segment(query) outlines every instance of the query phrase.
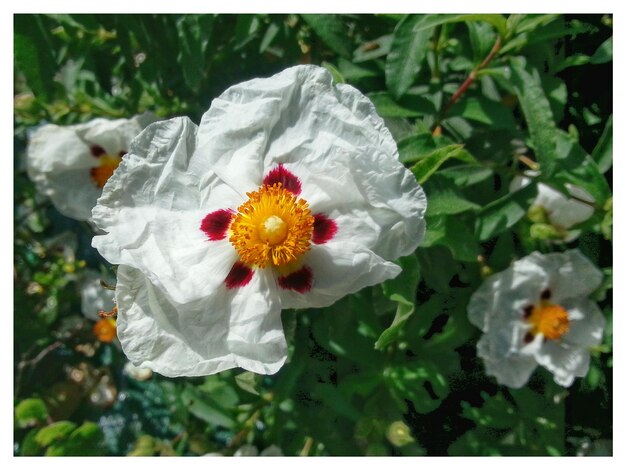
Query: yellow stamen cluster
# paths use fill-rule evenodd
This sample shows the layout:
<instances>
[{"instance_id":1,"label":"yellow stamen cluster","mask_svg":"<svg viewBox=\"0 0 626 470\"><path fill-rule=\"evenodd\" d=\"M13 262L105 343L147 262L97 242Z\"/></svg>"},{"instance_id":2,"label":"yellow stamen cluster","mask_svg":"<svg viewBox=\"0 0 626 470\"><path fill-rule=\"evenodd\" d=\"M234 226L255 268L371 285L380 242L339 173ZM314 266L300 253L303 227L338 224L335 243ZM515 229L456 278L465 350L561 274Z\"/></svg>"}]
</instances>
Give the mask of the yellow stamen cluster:
<instances>
[{"instance_id":1,"label":"yellow stamen cluster","mask_svg":"<svg viewBox=\"0 0 626 470\"><path fill-rule=\"evenodd\" d=\"M310 248L314 220L306 200L297 197L285 189L280 183L270 186L264 186L255 192L247 193L249 199L237 209L238 213L234 218L229 231L229 240L239 254L241 261L250 266L264 268L269 264L280 266L293 262Z\"/></svg>"},{"instance_id":2,"label":"yellow stamen cluster","mask_svg":"<svg viewBox=\"0 0 626 470\"><path fill-rule=\"evenodd\" d=\"M99 188L103 188L105 184L115 170L119 165L121 161L121 157L117 156L107 155L105 154L98 157L99 165L100 166L92 168L90 173L91 177L94 182Z\"/></svg>"},{"instance_id":3,"label":"yellow stamen cluster","mask_svg":"<svg viewBox=\"0 0 626 470\"><path fill-rule=\"evenodd\" d=\"M547 339L554 340L558 339L564 335L569 331L569 321L568 312L562 306L543 300L535 306L534 306L527 320L532 326L530 332L534 335L541 333Z\"/></svg>"}]
</instances>

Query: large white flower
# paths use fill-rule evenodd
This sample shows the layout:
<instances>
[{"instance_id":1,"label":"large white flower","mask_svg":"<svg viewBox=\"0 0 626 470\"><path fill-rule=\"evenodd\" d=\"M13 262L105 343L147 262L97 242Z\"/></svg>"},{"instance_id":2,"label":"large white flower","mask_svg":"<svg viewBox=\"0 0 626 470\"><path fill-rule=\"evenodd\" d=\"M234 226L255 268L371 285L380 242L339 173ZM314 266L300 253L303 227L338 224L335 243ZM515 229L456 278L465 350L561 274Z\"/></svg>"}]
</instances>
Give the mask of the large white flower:
<instances>
[{"instance_id":1,"label":"large white flower","mask_svg":"<svg viewBox=\"0 0 626 470\"><path fill-rule=\"evenodd\" d=\"M316 66L297 66L267 79L256 79L231 87L213 102L198 127L184 117L153 124L133 141L117 172L110 178L93 212L94 222L108 234L95 237L92 243L109 262L119 264L116 297L118 309L118 336L129 359L168 376L209 374L237 366L259 373L274 374L286 360L286 343L281 322L281 308L326 307L347 294L396 276L401 268L388 261L413 252L423 236L426 199L414 176L400 164L394 141L370 101L350 85L333 85L330 73Z\"/></svg>"},{"instance_id":2,"label":"large white flower","mask_svg":"<svg viewBox=\"0 0 626 470\"><path fill-rule=\"evenodd\" d=\"M148 113L128 119L109 120L98 118L83 124L64 126L49 124L39 127L31 136L27 151L27 169L29 176L36 184L39 190L50 197L56 208L64 215L79 220L88 220L105 183L116 168L129 147L130 141L142 131L147 125L155 120L153 115Z\"/></svg>"},{"instance_id":3,"label":"large white flower","mask_svg":"<svg viewBox=\"0 0 626 470\"><path fill-rule=\"evenodd\" d=\"M484 361L487 374L495 376L499 383L516 388L523 387L538 364L553 372L555 382L566 387L570 386L576 377L585 377L589 366L589 349L601 343L605 320L598 306L586 297L601 284L602 273L576 249L561 253L541 254L537 252L517 261L504 271L489 277L473 295L468 306L469 320L484 332L477 346L478 354Z\"/></svg>"}]
</instances>

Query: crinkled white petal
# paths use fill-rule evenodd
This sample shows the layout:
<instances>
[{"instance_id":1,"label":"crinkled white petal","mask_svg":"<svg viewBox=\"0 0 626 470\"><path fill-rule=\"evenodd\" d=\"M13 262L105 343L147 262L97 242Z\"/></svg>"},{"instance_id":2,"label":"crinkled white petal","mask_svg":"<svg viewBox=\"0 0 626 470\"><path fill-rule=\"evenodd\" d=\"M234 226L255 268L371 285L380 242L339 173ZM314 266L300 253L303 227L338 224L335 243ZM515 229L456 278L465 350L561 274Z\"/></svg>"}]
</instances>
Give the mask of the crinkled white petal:
<instances>
[{"instance_id":1,"label":"crinkled white petal","mask_svg":"<svg viewBox=\"0 0 626 470\"><path fill-rule=\"evenodd\" d=\"M491 353L492 345L490 336L485 335L477 342L477 351L478 357L482 358L484 363L486 373L495 377L498 383L514 388L519 388L525 385L533 372L537 366L537 363L533 356L518 354L512 354L506 357L492 357Z\"/></svg>"},{"instance_id":2,"label":"crinkled white petal","mask_svg":"<svg viewBox=\"0 0 626 470\"><path fill-rule=\"evenodd\" d=\"M90 176L90 169L98 166L98 159L91 154L90 145L99 145L112 155L116 155L121 151L127 149L132 139L150 122L154 120L154 116L147 113L130 119L107 120L99 118L84 124L61 126L49 124L40 127L31 136L27 151L27 169L29 176L36 184L39 191L50 197L56 208L64 215L79 220L89 220L94 206L101 191Z\"/></svg>"},{"instance_id":3,"label":"crinkled white petal","mask_svg":"<svg viewBox=\"0 0 626 470\"><path fill-rule=\"evenodd\" d=\"M213 210L236 207L240 198L225 185L218 186L214 192L216 197L201 210L197 176L187 171L188 160L195 147L195 125L184 117L153 124L134 141L128 154L105 186L102 196L93 211L93 221L107 234L94 237L92 244L111 263L128 265L141 270L158 287L162 289L176 302L184 303L203 298L222 284L238 255L228 240L210 241L205 233L200 229L203 218Z\"/></svg>"},{"instance_id":4,"label":"crinkled white petal","mask_svg":"<svg viewBox=\"0 0 626 470\"><path fill-rule=\"evenodd\" d=\"M190 165L190 170L200 175L212 170L240 194L257 189L262 183L263 177L281 162L303 180L302 197L308 201L313 212L344 211L356 200L380 226L378 241L370 248L385 259L393 259L413 252L423 237L425 226L426 197L415 178L399 161L396 144L369 99L350 86L341 84L333 86L331 74L323 68L312 66L296 66L288 69L268 79L256 79L231 87L212 103L211 107L203 116L198 135L198 150ZM331 197L339 193L347 197Z\"/></svg>"},{"instance_id":5,"label":"crinkled white petal","mask_svg":"<svg viewBox=\"0 0 626 470\"><path fill-rule=\"evenodd\" d=\"M98 311L103 311L107 312L112 310L115 306L114 300L115 292L105 288L101 285L101 280L111 282L110 278L105 280L99 272L90 269L86 271L80 284L81 298L81 310L84 316L89 319L95 321L101 320Z\"/></svg>"},{"instance_id":6,"label":"crinkled white petal","mask_svg":"<svg viewBox=\"0 0 626 470\"><path fill-rule=\"evenodd\" d=\"M319 308L329 306L347 294L356 292L364 287L374 285L397 276L401 272L401 268L395 264L384 260L373 252L357 244L343 241L332 241L325 244L312 246L310 251L302 258L303 265L309 267L312 273L312 287L310 291L303 293L282 289L280 291L283 308Z\"/></svg>"},{"instance_id":7,"label":"crinkled white petal","mask_svg":"<svg viewBox=\"0 0 626 470\"><path fill-rule=\"evenodd\" d=\"M550 288L552 292L552 300L556 303L560 303L568 299L585 297L591 294L601 284L603 277L602 272L578 250L569 250L562 253L554 253L544 257L544 266L551 271L552 275L550 283Z\"/></svg>"},{"instance_id":8,"label":"crinkled white petal","mask_svg":"<svg viewBox=\"0 0 626 470\"><path fill-rule=\"evenodd\" d=\"M224 286L214 291L211 296L185 304L179 304L173 301L157 288L137 269L122 265L118 269L116 297L119 313L117 321L118 337L125 353L135 365L149 368L165 376L194 376L211 374L235 367L241 367L259 374L274 374L286 360L287 349L282 327L280 303L273 278L262 271L257 271L248 285L231 291Z\"/></svg>"}]
</instances>

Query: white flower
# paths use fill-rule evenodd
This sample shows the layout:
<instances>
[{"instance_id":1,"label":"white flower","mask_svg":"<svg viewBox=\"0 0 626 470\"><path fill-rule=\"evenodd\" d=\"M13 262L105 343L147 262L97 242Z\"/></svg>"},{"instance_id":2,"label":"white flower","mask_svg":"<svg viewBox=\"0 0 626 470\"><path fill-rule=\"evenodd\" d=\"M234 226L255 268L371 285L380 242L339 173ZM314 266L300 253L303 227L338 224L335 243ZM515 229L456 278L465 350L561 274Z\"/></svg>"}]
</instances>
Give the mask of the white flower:
<instances>
[{"instance_id":1,"label":"white flower","mask_svg":"<svg viewBox=\"0 0 626 470\"><path fill-rule=\"evenodd\" d=\"M279 457L284 455L280 447L275 445L271 445L265 449L259 454L257 447L253 445L249 444L245 444L239 448L234 454L235 457L254 457L258 456L265 457Z\"/></svg>"},{"instance_id":2,"label":"white flower","mask_svg":"<svg viewBox=\"0 0 626 470\"><path fill-rule=\"evenodd\" d=\"M562 253L553 253L545 255L536 252L516 262L503 272L490 276L472 296L468 308L469 320L484 332L477 346L478 354L484 361L487 374L495 376L499 383L515 388L523 387L538 364L551 371L557 384L567 387L571 385L576 377L585 377L589 366L589 349L601 343L605 321L600 309L586 297L600 285L603 274L576 249Z\"/></svg>"},{"instance_id":3,"label":"white flower","mask_svg":"<svg viewBox=\"0 0 626 470\"><path fill-rule=\"evenodd\" d=\"M550 224L560 231L565 232L572 227L588 219L593 215L594 211L593 205L595 202L594 198L582 188L567 183L566 187L572 196L574 196L579 199L571 198L543 183L538 183L537 187L538 193L533 205L543 208ZM511 181L510 190L514 191L529 184L531 179L527 177L517 176ZM569 233L564 237L566 241L571 241L579 235L579 231L574 231ZM587 201L588 203L580 202Z\"/></svg>"},{"instance_id":4,"label":"white flower","mask_svg":"<svg viewBox=\"0 0 626 470\"><path fill-rule=\"evenodd\" d=\"M41 126L35 131L30 139L27 152L27 170L30 178L34 181L41 192L50 197L56 208L64 215L79 220L88 220L105 183L116 168L129 147L130 141L155 119L151 114L144 114L130 119L110 120L99 118L83 124L64 126L49 124Z\"/></svg>"},{"instance_id":5,"label":"white flower","mask_svg":"<svg viewBox=\"0 0 626 470\"><path fill-rule=\"evenodd\" d=\"M281 323L281 308L326 307L347 294L396 276L401 268L388 261L413 252L424 235L426 199L414 176L399 163L396 145L369 100L349 85L332 86L330 73L316 66L297 66L267 79L255 79L230 88L214 101L198 127L184 117L153 124L134 140L126 157L108 183L93 212L94 222L107 234L95 237L92 243L109 262L119 265L116 295L119 339L130 360L167 376L204 375L239 366L257 373L274 374L286 360L287 347Z\"/></svg>"},{"instance_id":6,"label":"white flower","mask_svg":"<svg viewBox=\"0 0 626 470\"><path fill-rule=\"evenodd\" d=\"M92 269L87 269L84 273L80 284L81 300L81 311L85 317L93 321L98 321L102 318L97 313L101 311L108 312L114 309L115 305L114 300L114 292L102 286L101 280L113 284L110 279L105 279L100 273Z\"/></svg>"}]
</instances>

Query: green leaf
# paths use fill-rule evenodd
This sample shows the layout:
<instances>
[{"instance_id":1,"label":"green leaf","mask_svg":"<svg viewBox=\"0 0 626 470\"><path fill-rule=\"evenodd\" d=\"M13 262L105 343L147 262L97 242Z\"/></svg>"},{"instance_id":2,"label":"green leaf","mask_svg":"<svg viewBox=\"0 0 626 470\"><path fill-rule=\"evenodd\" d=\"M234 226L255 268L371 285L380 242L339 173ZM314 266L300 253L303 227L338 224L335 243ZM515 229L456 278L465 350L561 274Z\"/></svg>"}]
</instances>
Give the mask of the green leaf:
<instances>
[{"instance_id":1,"label":"green leaf","mask_svg":"<svg viewBox=\"0 0 626 470\"><path fill-rule=\"evenodd\" d=\"M476 163L476 159L464 149L462 145L458 144L453 144L435 150L429 154L420 159L411 169L420 185L425 183L429 178L443 163L451 158L454 158L469 163Z\"/></svg>"},{"instance_id":2,"label":"green leaf","mask_svg":"<svg viewBox=\"0 0 626 470\"><path fill-rule=\"evenodd\" d=\"M511 109L498 102L486 99L466 98L458 103L450 109L449 115L459 116L488 125L494 129L515 129L516 125L514 117Z\"/></svg>"},{"instance_id":3,"label":"green leaf","mask_svg":"<svg viewBox=\"0 0 626 470\"><path fill-rule=\"evenodd\" d=\"M480 206L464 198L459 190L451 181L444 177L439 175L434 175L423 185L428 199L427 216L458 214L467 211L475 211L481 208Z\"/></svg>"},{"instance_id":4,"label":"green leaf","mask_svg":"<svg viewBox=\"0 0 626 470\"><path fill-rule=\"evenodd\" d=\"M347 34L348 29L339 15L302 14L300 15L303 19L328 47L341 56L348 59L352 56L353 48L351 41Z\"/></svg>"},{"instance_id":5,"label":"green leaf","mask_svg":"<svg viewBox=\"0 0 626 470\"><path fill-rule=\"evenodd\" d=\"M612 37L610 37L601 44L591 58L590 61L593 64L600 64L612 61L613 57L612 52L613 48L612 43Z\"/></svg>"},{"instance_id":6,"label":"green leaf","mask_svg":"<svg viewBox=\"0 0 626 470\"><path fill-rule=\"evenodd\" d=\"M30 398L21 401L15 408L15 415L18 426L25 427L36 425L38 423L43 423L48 417L48 413L47 408L42 399Z\"/></svg>"},{"instance_id":7,"label":"green leaf","mask_svg":"<svg viewBox=\"0 0 626 470\"><path fill-rule=\"evenodd\" d=\"M178 33L179 45L179 49L178 62L181 66L184 79L190 89L196 90L203 78L207 61L207 49L211 35L213 23L213 17L210 15L183 15L176 21L176 28Z\"/></svg>"},{"instance_id":8,"label":"green leaf","mask_svg":"<svg viewBox=\"0 0 626 470\"><path fill-rule=\"evenodd\" d=\"M497 36L492 24L481 22L465 22L468 29L470 41L472 47L474 63L479 64L490 52L497 38Z\"/></svg>"},{"instance_id":9,"label":"green leaf","mask_svg":"<svg viewBox=\"0 0 626 470\"><path fill-rule=\"evenodd\" d=\"M449 394L449 387L446 379L432 362L424 359L407 361L406 365L393 366L385 371L385 378L390 387L390 391L403 408L405 399L412 402L416 412L426 414L438 408L442 400Z\"/></svg>"},{"instance_id":10,"label":"green leaf","mask_svg":"<svg viewBox=\"0 0 626 470\"><path fill-rule=\"evenodd\" d=\"M480 407L472 407L463 402L464 405L462 415L467 418L472 420L479 426L483 427L485 426L497 429L510 429L517 421L517 417L515 408L504 396L500 391L494 397L488 397L483 391L484 404Z\"/></svg>"},{"instance_id":11,"label":"green leaf","mask_svg":"<svg viewBox=\"0 0 626 470\"><path fill-rule=\"evenodd\" d=\"M507 20L503 15L499 14L436 14L432 15L428 15L425 21L422 22L414 28L414 32L425 29L444 24L461 22L478 21L487 22L494 26L500 35L506 36L507 32Z\"/></svg>"},{"instance_id":12,"label":"green leaf","mask_svg":"<svg viewBox=\"0 0 626 470\"><path fill-rule=\"evenodd\" d=\"M333 79L333 83L337 84L338 83L346 83L346 80L338 69L332 64L328 62L324 61L321 65L325 68L330 72L331 72Z\"/></svg>"},{"instance_id":13,"label":"green leaf","mask_svg":"<svg viewBox=\"0 0 626 470\"><path fill-rule=\"evenodd\" d=\"M56 71L51 47L43 33L39 17L35 15L18 14L14 16L14 53L16 66L24 75L28 85L36 97L46 101L51 101L54 91L54 83L53 78Z\"/></svg>"},{"instance_id":14,"label":"green leaf","mask_svg":"<svg viewBox=\"0 0 626 470\"><path fill-rule=\"evenodd\" d=\"M383 92L377 92L367 95L374 104L378 113L383 117L413 117L431 114L435 114L436 110L432 102L423 97L406 95L402 100L396 102L389 93Z\"/></svg>"},{"instance_id":15,"label":"green leaf","mask_svg":"<svg viewBox=\"0 0 626 470\"><path fill-rule=\"evenodd\" d=\"M406 93L418 75L427 53L429 40L433 32L433 27L420 28L420 23L428 20L428 16L416 15L407 15L403 20L399 22L395 29L390 51L387 57L385 68L385 76L387 87L392 93L394 97L399 98Z\"/></svg>"},{"instance_id":16,"label":"green leaf","mask_svg":"<svg viewBox=\"0 0 626 470\"><path fill-rule=\"evenodd\" d=\"M96 456L102 453L101 444L103 437L102 431L96 423L90 422L85 422L71 433L66 440L55 443L48 448L46 452L46 456Z\"/></svg>"},{"instance_id":17,"label":"green leaf","mask_svg":"<svg viewBox=\"0 0 626 470\"><path fill-rule=\"evenodd\" d=\"M537 188L536 183L532 182L519 190L508 194L492 202L483 208L477 215L477 225L476 229L479 240L483 241L495 236L507 229L511 227L521 219L537 196Z\"/></svg>"},{"instance_id":18,"label":"green leaf","mask_svg":"<svg viewBox=\"0 0 626 470\"><path fill-rule=\"evenodd\" d=\"M259 395L259 393L256 389L257 385L257 375L249 371L247 371L242 373L235 376L235 380L238 386L242 389L254 395Z\"/></svg>"},{"instance_id":19,"label":"green leaf","mask_svg":"<svg viewBox=\"0 0 626 470\"><path fill-rule=\"evenodd\" d=\"M599 171L602 173L606 173L612 166L612 114L608 118L601 136L592 152L592 158L597 163Z\"/></svg>"},{"instance_id":20,"label":"green leaf","mask_svg":"<svg viewBox=\"0 0 626 470\"><path fill-rule=\"evenodd\" d=\"M450 251L456 260L467 262L476 262L478 254L480 253L480 246L476 240L472 229L468 226L466 221L461 218L449 216L436 216L432 217L427 217L427 229L425 240L421 243L423 248L439 245L447 247Z\"/></svg>"},{"instance_id":21,"label":"green leaf","mask_svg":"<svg viewBox=\"0 0 626 470\"><path fill-rule=\"evenodd\" d=\"M441 170L437 173L453 181L454 185L465 187L479 183L493 176L493 171L491 168L487 167L472 165L459 165Z\"/></svg>"},{"instance_id":22,"label":"green leaf","mask_svg":"<svg viewBox=\"0 0 626 470\"><path fill-rule=\"evenodd\" d=\"M187 384L181 395L183 402L188 408L189 412L199 419L209 424L223 426L229 428L235 425L235 421L229 412L223 407L221 403L206 394L202 394L197 390L191 384Z\"/></svg>"},{"instance_id":23,"label":"green leaf","mask_svg":"<svg viewBox=\"0 0 626 470\"><path fill-rule=\"evenodd\" d=\"M556 127L549 102L542 88L541 83L532 69L528 70L519 58L514 58L512 62L512 81L525 117L537 160L541 167L542 175L548 177L555 171L557 163L556 150Z\"/></svg>"},{"instance_id":24,"label":"green leaf","mask_svg":"<svg viewBox=\"0 0 626 470\"><path fill-rule=\"evenodd\" d=\"M403 326L414 311L415 305L415 296L420 274L419 266L415 255L399 258L398 262L402 268L401 274L397 277L383 283L383 292L389 299L398 303L396 314L392 323L387 329L383 331L375 344L375 348L379 350L383 349L397 338L401 331Z\"/></svg>"},{"instance_id":25,"label":"green leaf","mask_svg":"<svg viewBox=\"0 0 626 470\"><path fill-rule=\"evenodd\" d=\"M399 158L402 163L407 164L414 163L425 155L435 150L436 144L432 135L430 132L424 132L419 134L407 137L399 141L398 144Z\"/></svg>"},{"instance_id":26,"label":"green leaf","mask_svg":"<svg viewBox=\"0 0 626 470\"><path fill-rule=\"evenodd\" d=\"M36 442L35 438L40 429L32 428L26 435L20 445L20 455L25 456L37 456L43 454L43 450L41 446Z\"/></svg>"},{"instance_id":27,"label":"green leaf","mask_svg":"<svg viewBox=\"0 0 626 470\"><path fill-rule=\"evenodd\" d=\"M76 429L76 424L69 421L59 421L42 428L35 437L35 440L40 446L45 447L49 446L55 442L67 437L70 433Z\"/></svg>"}]
</instances>

